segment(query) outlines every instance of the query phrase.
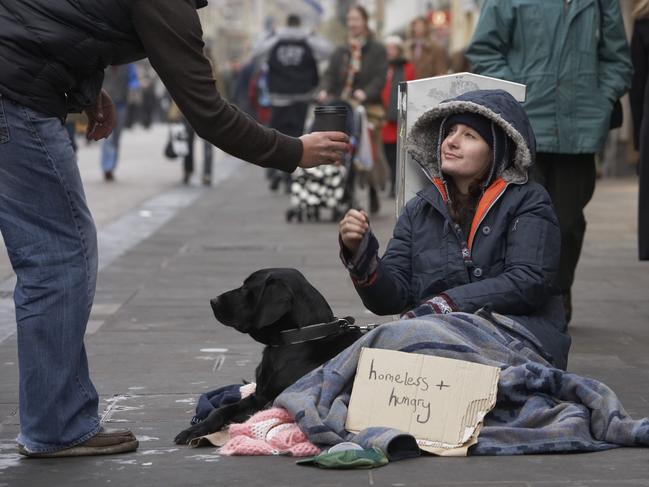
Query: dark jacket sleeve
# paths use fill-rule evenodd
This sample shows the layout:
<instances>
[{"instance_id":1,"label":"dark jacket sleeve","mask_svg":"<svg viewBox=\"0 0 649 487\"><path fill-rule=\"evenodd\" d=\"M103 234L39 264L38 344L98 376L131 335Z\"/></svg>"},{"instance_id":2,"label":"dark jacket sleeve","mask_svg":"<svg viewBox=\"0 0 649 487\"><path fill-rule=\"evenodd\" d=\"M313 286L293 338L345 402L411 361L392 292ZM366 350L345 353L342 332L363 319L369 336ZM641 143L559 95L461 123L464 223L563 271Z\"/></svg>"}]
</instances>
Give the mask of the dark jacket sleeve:
<instances>
[{"instance_id":1,"label":"dark jacket sleeve","mask_svg":"<svg viewBox=\"0 0 649 487\"><path fill-rule=\"evenodd\" d=\"M180 109L199 136L234 156L264 167L273 167L287 171L294 171L302 157L302 144L299 139L286 136L257 124L254 120L223 99L217 90L210 62L203 53L202 30L193 0L137 0L132 7L133 24L151 63Z\"/></svg>"},{"instance_id":2,"label":"dark jacket sleeve","mask_svg":"<svg viewBox=\"0 0 649 487\"><path fill-rule=\"evenodd\" d=\"M412 273L411 238L411 222L408 205L399 217L393 235L382 258L378 262L374 275L365 277L363 283L359 284L356 278L354 282L357 292L366 308L378 315L398 314L411 307L414 303L410 303L410 285ZM378 245L372 247L374 255L369 257L375 258ZM354 269L350 267L350 273L354 276Z\"/></svg>"},{"instance_id":3,"label":"dark jacket sleeve","mask_svg":"<svg viewBox=\"0 0 649 487\"><path fill-rule=\"evenodd\" d=\"M649 32L649 20L635 22L631 44L631 54L633 65L635 70L632 80L632 84L630 92L630 101L633 123L634 144L637 150L639 150L639 135L644 112L644 106L648 101L644 99L648 91L649 63L649 51L643 38L642 31Z\"/></svg>"},{"instance_id":4,"label":"dark jacket sleeve","mask_svg":"<svg viewBox=\"0 0 649 487\"><path fill-rule=\"evenodd\" d=\"M557 220L547 192L539 185L534 184L510 189L527 192L508 226L506 252L503 272L497 276L473 282L446 290L445 294L451 299L457 309L464 312L474 312L480 308L489 305L494 311L505 314L531 314L547 303L553 292L553 281L558 269L560 250L560 233Z\"/></svg>"},{"instance_id":5,"label":"dark jacket sleeve","mask_svg":"<svg viewBox=\"0 0 649 487\"><path fill-rule=\"evenodd\" d=\"M372 41L367 58L363 62L367 64L369 72L365 86L359 87L365 91L367 98L367 102L372 103L381 103L381 92L385 83L388 69L388 63L385 49L382 44Z\"/></svg>"}]
</instances>

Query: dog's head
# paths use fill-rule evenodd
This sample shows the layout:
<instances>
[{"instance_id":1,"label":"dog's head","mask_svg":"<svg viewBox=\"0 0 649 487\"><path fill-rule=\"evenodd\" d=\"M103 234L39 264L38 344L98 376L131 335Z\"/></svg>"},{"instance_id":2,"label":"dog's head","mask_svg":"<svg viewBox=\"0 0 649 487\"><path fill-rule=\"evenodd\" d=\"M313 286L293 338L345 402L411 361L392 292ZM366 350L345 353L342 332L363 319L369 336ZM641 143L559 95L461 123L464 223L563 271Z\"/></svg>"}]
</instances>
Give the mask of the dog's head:
<instances>
[{"instance_id":1,"label":"dog's head","mask_svg":"<svg viewBox=\"0 0 649 487\"><path fill-rule=\"evenodd\" d=\"M287 268L272 268L256 271L247 278L241 287L222 294L210 302L217 320L226 325L248 334L261 343L268 344L275 342L281 331L333 320L333 313L325 299L306 279L298 270Z\"/></svg>"}]
</instances>

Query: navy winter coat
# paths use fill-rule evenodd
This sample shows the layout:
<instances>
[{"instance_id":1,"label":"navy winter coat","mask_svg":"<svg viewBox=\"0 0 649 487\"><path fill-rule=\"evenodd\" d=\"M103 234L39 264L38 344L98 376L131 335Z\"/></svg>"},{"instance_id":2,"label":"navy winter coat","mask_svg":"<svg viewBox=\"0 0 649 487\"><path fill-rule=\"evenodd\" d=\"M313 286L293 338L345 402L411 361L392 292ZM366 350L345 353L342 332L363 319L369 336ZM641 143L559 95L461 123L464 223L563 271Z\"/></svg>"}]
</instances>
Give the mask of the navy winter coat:
<instances>
[{"instance_id":1,"label":"navy winter coat","mask_svg":"<svg viewBox=\"0 0 649 487\"><path fill-rule=\"evenodd\" d=\"M566 325L561 299L554 291L552 283L558 267L560 251L560 234L556 217L545 189L527 179L527 171L533 160L535 145L532 129L521 105L503 90L470 92L443 103L423 115L415 124L409 136L409 155L424 168L433 183L406 204L396 224L393 235L382 258L377 257L378 242L369 232L355 257L342 255L353 277L359 295L367 308L379 315L403 313L436 296L441 296L457 311L473 313L484 307L502 315L515 320L531 331L538 340L537 348L557 367L566 368L570 339L565 332ZM449 114L464 111L478 113L488 117L503 129L515 146L507 160L497 166L494 182L486 189L479 203L469 234L465 236L451 218L446 205L447 191L438 163L443 120Z\"/></svg>"}]
</instances>

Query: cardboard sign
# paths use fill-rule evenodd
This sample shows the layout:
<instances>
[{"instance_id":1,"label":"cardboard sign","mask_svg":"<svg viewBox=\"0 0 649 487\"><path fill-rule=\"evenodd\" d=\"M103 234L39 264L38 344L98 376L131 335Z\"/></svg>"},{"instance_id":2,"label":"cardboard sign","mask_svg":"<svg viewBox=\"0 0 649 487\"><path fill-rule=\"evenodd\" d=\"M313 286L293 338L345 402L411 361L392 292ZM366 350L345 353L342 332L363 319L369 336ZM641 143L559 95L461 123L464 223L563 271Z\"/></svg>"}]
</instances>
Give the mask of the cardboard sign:
<instances>
[{"instance_id":1,"label":"cardboard sign","mask_svg":"<svg viewBox=\"0 0 649 487\"><path fill-rule=\"evenodd\" d=\"M475 443L484 417L495 405L500 368L458 360L418 354L379 349L362 348L347 415L346 429L355 433L372 426L390 427L412 434L422 449L440 455L466 455L467 448Z\"/></svg>"}]
</instances>

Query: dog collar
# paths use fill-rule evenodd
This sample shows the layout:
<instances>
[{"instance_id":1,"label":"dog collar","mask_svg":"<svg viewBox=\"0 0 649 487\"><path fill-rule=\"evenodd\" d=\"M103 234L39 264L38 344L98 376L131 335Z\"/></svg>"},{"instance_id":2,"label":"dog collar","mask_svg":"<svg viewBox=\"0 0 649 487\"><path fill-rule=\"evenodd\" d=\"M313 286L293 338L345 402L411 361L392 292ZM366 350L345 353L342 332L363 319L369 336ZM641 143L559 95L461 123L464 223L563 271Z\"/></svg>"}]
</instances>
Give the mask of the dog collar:
<instances>
[{"instance_id":1,"label":"dog collar","mask_svg":"<svg viewBox=\"0 0 649 487\"><path fill-rule=\"evenodd\" d=\"M330 322L315 324L293 329L284 330L280 332L277 342L270 345L275 347L291 345L321 339L355 330L364 333L373 329L379 324L373 324L362 326L354 325L355 321L353 317L346 317L344 318L337 318Z\"/></svg>"}]
</instances>

